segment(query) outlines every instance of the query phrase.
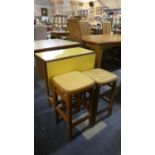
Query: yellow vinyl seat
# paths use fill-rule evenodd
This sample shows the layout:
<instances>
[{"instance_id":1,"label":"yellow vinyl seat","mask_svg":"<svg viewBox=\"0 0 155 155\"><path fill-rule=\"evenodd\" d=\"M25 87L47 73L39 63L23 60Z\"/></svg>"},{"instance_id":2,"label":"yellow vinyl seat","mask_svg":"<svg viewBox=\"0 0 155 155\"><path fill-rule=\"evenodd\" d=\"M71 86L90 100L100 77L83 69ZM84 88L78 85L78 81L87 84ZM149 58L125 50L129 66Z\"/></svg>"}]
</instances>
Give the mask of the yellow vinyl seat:
<instances>
[{"instance_id":1,"label":"yellow vinyl seat","mask_svg":"<svg viewBox=\"0 0 155 155\"><path fill-rule=\"evenodd\" d=\"M53 96L53 100L56 118L56 122L59 122L59 117L65 119L63 120L67 123L68 129L68 134L69 142L72 138L72 128L79 124L80 123L88 119L89 119L89 125L91 125L91 118L92 114L91 113L92 109L91 107L93 103L93 94L95 82L92 79L78 71L74 71L56 76L52 78L52 84ZM87 108L85 109L89 112L85 116L73 122L72 119L74 105L76 109L77 108L75 112L79 112L81 104L87 103L88 110ZM90 95L86 98L83 97L83 96L87 91L89 94ZM58 98L60 99L58 102Z\"/></svg>"},{"instance_id":2,"label":"yellow vinyl seat","mask_svg":"<svg viewBox=\"0 0 155 155\"><path fill-rule=\"evenodd\" d=\"M72 71L74 72L68 72L70 73L63 74L59 76L55 76L53 79L53 81L55 85L56 86L63 92L70 94L77 93L77 91L83 90L83 89L91 87L94 83L94 81L88 77L84 75L77 71Z\"/></svg>"},{"instance_id":3,"label":"yellow vinyl seat","mask_svg":"<svg viewBox=\"0 0 155 155\"><path fill-rule=\"evenodd\" d=\"M89 77L94 80L96 84L95 87L94 107L93 118L93 124L95 124L96 118L97 115L103 113L103 112L108 111L108 115L111 115L112 111L112 107L113 101L114 91L117 79L117 76L114 74L108 71L107 71L103 69L97 68L95 69L88 70L81 72L85 75ZM104 99L108 104L106 107L99 110L98 105L99 107L99 100L100 98ZM109 87L110 91L108 91L108 94L104 92L101 92L101 87L105 87L103 86Z\"/></svg>"}]
</instances>

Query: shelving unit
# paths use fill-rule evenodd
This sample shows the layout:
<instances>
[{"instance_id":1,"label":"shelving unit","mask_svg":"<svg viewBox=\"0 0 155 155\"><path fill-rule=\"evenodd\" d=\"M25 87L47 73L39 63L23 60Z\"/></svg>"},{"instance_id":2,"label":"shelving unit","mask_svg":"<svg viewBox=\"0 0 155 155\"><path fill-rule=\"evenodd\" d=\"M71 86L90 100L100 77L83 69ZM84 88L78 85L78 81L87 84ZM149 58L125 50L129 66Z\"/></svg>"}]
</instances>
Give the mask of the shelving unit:
<instances>
[{"instance_id":1,"label":"shelving unit","mask_svg":"<svg viewBox=\"0 0 155 155\"><path fill-rule=\"evenodd\" d=\"M76 11L78 12L78 16L83 19L86 19L88 14L88 10L84 10L83 9Z\"/></svg>"},{"instance_id":2,"label":"shelving unit","mask_svg":"<svg viewBox=\"0 0 155 155\"><path fill-rule=\"evenodd\" d=\"M56 28L61 29L65 29L67 26L67 15L54 15L53 24L53 29Z\"/></svg>"}]
</instances>

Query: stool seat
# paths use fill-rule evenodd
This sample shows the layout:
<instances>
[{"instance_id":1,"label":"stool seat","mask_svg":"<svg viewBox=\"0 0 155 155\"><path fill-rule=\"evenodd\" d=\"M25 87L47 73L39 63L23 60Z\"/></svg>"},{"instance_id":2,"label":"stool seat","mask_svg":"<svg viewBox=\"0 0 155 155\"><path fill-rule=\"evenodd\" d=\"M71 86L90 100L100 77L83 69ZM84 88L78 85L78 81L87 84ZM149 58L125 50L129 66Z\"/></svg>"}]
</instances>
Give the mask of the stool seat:
<instances>
[{"instance_id":1,"label":"stool seat","mask_svg":"<svg viewBox=\"0 0 155 155\"><path fill-rule=\"evenodd\" d=\"M80 72L76 71L74 71L72 72L67 73L60 75L59 75L53 78L53 81L56 86L60 89L61 89L61 91L71 94L84 89L87 88L92 87L95 83L92 79L85 75Z\"/></svg>"},{"instance_id":2,"label":"stool seat","mask_svg":"<svg viewBox=\"0 0 155 155\"><path fill-rule=\"evenodd\" d=\"M87 76L91 78L98 84L105 84L109 82L111 82L117 80L117 76L116 75L105 70L104 69L96 68L97 69L86 70L88 71L83 71L83 73Z\"/></svg>"}]
</instances>

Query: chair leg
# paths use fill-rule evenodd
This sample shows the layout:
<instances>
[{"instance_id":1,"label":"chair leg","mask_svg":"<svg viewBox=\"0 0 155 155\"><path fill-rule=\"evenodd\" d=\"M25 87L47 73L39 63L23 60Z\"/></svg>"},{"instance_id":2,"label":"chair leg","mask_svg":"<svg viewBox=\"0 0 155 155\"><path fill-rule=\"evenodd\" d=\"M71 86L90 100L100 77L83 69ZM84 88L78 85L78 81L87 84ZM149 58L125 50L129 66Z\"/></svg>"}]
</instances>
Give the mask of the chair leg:
<instances>
[{"instance_id":1,"label":"chair leg","mask_svg":"<svg viewBox=\"0 0 155 155\"><path fill-rule=\"evenodd\" d=\"M66 100L67 111L68 123L67 128L68 126L68 140L71 141L72 139L72 118L71 105L71 97L69 96L68 95L66 99L67 101Z\"/></svg>"}]
</instances>

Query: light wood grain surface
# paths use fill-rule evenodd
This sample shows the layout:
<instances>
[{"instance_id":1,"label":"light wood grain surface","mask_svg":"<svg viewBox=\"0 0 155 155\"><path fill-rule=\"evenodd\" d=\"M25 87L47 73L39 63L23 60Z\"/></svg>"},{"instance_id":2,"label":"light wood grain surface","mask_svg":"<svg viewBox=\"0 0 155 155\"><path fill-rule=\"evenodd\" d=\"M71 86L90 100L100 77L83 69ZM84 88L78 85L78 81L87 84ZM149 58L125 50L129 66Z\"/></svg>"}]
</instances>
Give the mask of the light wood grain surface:
<instances>
[{"instance_id":1,"label":"light wood grain surface","mask_svg":"<svg viewBox=\"0 0 155 155\"><path fill-rule=\"evenodd\" d=\"M117 43L121 42L121 35L119 34L106 34L102 35L83 35L82 37L82 41L91 43L96 44L100 44L113 43Z\"/></svg>"},{"instance_id":2,"label":"light wood grain surface","mask_svg":"<svg viewBox=\"0 0 155 155\"><path fill-rule=\"evenodd\" d=\"M72 41L60 39L49 39L47 40L43 40L35 41L34 44L34 50L35 54L37 52L41 52L49 50L52 50L64 48L68 47L66 48L80 46L80 44L81 43Z\"/></svg>"}]
</instances>

